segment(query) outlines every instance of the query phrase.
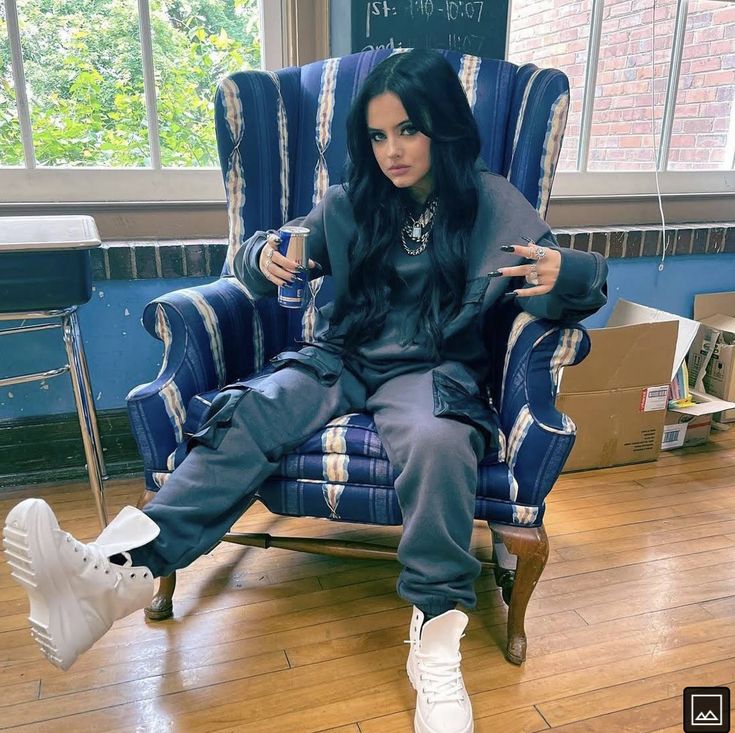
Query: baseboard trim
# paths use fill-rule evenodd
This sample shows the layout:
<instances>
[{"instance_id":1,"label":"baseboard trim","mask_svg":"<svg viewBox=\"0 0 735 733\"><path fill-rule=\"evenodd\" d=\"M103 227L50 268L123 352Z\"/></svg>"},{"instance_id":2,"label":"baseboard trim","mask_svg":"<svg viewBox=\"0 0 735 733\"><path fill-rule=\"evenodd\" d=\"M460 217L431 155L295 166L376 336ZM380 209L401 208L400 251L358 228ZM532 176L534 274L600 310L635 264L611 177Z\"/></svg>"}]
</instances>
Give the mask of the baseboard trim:
<instances>
[{"instance_id":1,"label":"baseboard trim","mask_svg":"<svg viewBox=\"0 0 735 733\"><path fill-rule=\"evenodd\" d=\"M32 484L52 483L87 478L81 433L76 412L25 418L0 420L0 489ZM98 412L98 424L108 476L113 477L143 475L143 466L130 426L126 410L122 408Z\"/></svg>"}]
</instances>

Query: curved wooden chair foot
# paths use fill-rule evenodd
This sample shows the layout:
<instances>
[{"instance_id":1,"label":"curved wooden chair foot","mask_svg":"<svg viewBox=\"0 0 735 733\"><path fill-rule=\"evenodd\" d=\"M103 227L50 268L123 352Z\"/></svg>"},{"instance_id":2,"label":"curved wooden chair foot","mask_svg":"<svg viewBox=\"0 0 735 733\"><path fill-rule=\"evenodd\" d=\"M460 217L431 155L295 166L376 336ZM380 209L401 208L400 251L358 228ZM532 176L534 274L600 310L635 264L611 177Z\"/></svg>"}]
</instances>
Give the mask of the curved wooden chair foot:
<instances>
[{"instance_id":1,"label":"curved wooden chair foot","mask_svg":"<svg viewBox=\"0 0 735 733\"><path fill-rule=\"evenodd\" d=\"M173 603L172 598L176 584L176 574L173 573L169 576L160 578L158 592L154 597L150 605L144 609L146 619L153 621L159 621L167 619L173 616Z\"/></svg>"},{"instance_id":2,"label":"curved wooden chair foot","mask_svg":"<svg viewBox=\"0 0 735 733\"><path fill-rule=\"evenodd\" d=\"M147 620L152 621L159 621L167 619L173 616L173 603L172 599L176 584L176 574L174 572L169 576L159 578L158 590L151 602L151 604L144 609L144 613ZM137 503L137 508L141 509L153 499L156 494L148 489L144 489Z\"/></svg>"},{"instance_id":3,"label":"curved wooden chair foot","mask_svg":"<svg viewBox=\"0 0 735 733\"><path fill-rule=\"evenodd\" d=\"M527 640L525 636L518 635L509 639L508 642L505 654L506 659L513 664L519 666L526 660Z\"/></svg>"},{"instance_id":4,"label":"curved wooden chair foot","mask_svg":"<svg viewBox=\"0 0 735 733\"><path fill-rule=\"evenodd\" d=\"M525 616L528 603L546 564L549 552L548 538L543 526L534 528L492 524L491 529L499 536L510 553L517 556L517 565L514 579L508 575L499 579L504 582L497 584L502 588L504 600L506 600L506 588L508 588L509 604L508 614L506 659L513 664L520 665L526 660L527 640L525 629Z\"/></svg>"}]
</instances>

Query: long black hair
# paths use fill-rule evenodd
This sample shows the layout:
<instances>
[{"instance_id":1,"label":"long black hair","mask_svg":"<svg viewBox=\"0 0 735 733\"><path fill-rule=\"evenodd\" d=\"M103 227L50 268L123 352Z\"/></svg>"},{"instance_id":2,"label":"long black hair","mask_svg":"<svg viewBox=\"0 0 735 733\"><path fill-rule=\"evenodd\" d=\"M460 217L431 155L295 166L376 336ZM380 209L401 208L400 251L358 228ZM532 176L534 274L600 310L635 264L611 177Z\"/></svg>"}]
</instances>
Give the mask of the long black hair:
<instances>
[{"instance_id":1,"label":"long black hair","mask_svg":"<svg viewBox=\"0 0 735 733\"><path fill-rule=\"evenodd\" d=\"M390 91L399 97L413 126L430 139L431 173L434 187L433 194L438 200L432 240L426 250L431 261L428 285L418 305L418 319L411 340L424 333L435 357L440 353L442 325L460 309L466 279L465 258L469 237L476 219L478 203L476 163L480 149L479 132L464 91L454 70L440 53L422 48L391 55L371 71L352 104L347 122L348 151L349 155L347 188L359 234L350 251L349 300L341 317L349 319L343 347L349 351L380 334L391 306L390 292L402 283L386 252L399 245L400 231L405 219L408 193L397 189L381 170L373 152L367 126L367 108L371 99Z\"/></svg>"}]
</instances>

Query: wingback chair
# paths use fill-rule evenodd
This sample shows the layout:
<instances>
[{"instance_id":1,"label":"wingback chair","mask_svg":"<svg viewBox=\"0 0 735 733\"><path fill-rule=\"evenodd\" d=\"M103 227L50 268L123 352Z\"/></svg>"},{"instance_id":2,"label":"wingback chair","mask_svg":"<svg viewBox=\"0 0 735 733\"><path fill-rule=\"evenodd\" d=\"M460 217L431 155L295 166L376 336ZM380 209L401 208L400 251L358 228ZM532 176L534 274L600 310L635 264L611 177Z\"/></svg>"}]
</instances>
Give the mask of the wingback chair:
<instances>
[{"instance_id":1,"label":"wingback chair","mask_svg":"<svg viewBox=\"0 0 735 733\"><path fill-rule=\"evenodd\" d=\"M282 350L296 348L312 334L315 310L331 297L329 277L311 281L311 299L302 311L283 309L273 297L256 301L232 275L233 256L244 240L257 230L267 230L310 211L331 184L343 181L346 156L346 117L352 98L371 69L392 52L378 49L273 72L249 71L232 74L219 84L215 103L216 131L229 215L229 247L221 278L211 284L172 292L147 304L142 321L151 335L163 342L163 362L156 380L133 389L127 397L130 421L144 462L146 488L139 505L143 506L185 456L187 437L199 430L214 394L227 384L268 368L269 359ZM480 465L475 518L489 524L496 538L517 560L517 569L503 572L491 562L509 608L506 659L519 665L527 654L524 621L526 606L548 558L548 541L543 525L545 498L557 479L574 442L575 425L554 406L559 370L586 357L590 343L583 327L535 319L510 302L496 309L486 335L493 354L489 393L499 413L503 433L499 452L487 456ZM481 131L481 155L489 169L508 178L541 214L545 215L570 103L568 81L563 72L443 51L458 73ZM261 486L256 497L274 514L325 518L332 521L385 525L401 525L401 514L393 484L393 470L369 414L340 415L281 461L278 471ZM395 557L395 551L380 546L312 539L230 534L223 539L244 544L365 557ZM158 594L146 612L152 619L170 617L175 577L161 579Z\"/></svg>"}]
</instances>

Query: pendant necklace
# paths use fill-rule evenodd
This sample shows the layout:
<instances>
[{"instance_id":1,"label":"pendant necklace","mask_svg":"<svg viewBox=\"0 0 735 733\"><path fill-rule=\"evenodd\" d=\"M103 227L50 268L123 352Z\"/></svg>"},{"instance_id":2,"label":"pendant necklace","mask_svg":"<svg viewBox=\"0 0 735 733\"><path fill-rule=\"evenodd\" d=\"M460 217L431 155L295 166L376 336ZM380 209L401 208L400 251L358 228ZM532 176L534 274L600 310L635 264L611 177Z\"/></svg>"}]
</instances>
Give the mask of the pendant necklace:
<instances>
[{"instance_id":1,"label":"pendant necklace","mask_svg":"<svg viewBox=\"0 0 735 733\"><path fill-rule=\"evenodd\" d=\"M401 230L401 237L402 245L407 254L414 256L421 254L426 248L433 228L434 218L438 202L436 197L431 197L419 218L415 219L410 212L406 212L407 218ZM411 248L407 240L410 240L419 246L415 248Z\"/></svg>"}]
</instances>

